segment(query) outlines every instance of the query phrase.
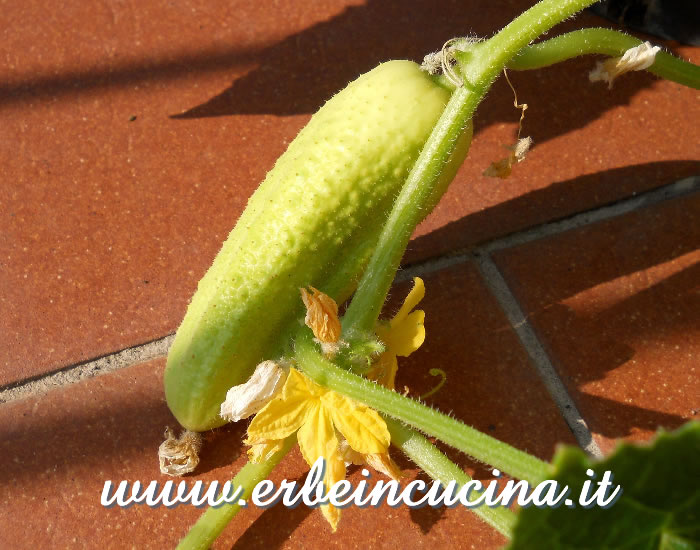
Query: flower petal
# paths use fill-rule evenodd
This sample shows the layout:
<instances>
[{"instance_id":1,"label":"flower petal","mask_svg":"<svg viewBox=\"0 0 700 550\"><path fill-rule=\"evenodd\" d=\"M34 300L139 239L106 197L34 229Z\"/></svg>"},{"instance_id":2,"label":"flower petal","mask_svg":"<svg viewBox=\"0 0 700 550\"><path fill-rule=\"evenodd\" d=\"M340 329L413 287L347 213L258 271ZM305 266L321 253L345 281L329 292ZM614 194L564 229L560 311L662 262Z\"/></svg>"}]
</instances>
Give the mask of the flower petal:
<instances>
[{"instance_id":1,"label":"flower petal","mask_svg":"<svg viewBox=\"0 0 700 550\"><path fill-rule=\"evenodd\" d=\"M302 426L315 406L318 406L318 400L309 393L306 382L300 373L294 369L291 369L280 396L271 401L257 414L249 426L247 444L252 445L270 440L284 439Z\"/></svg>"},{"instance_id":2,"label":"flower petal","mask_svg":"<svg viewBox=\"0 0 700 550\"><path fill-rule=\"evenodd\" d=\"M338 450L338 446L339 442L335 432L331 417L319 402L314 402L307 420L299 430L297 437L299 445L302 455L309 466L311 467L319 457L323 456L328 461Z\"/></svg>"},{"instance_id":3,"label":"flower petal","mask_svg":"<svg viewBox=\"0 0 700 550\"><path fill-rule=\"evenodd\" d=\"M396 463L392 460L387 452L383 453L365 455L365 460L367 464L374 469L399 482L402 476L403 478L403 473Z\"/></svg>"},{"instance_id":4,"label":"flower petal","mask_svg":"<svg viewBox=\"0 0 700 550\"><path fill-rule=\"evenodd\" d=\"M629 49L621 57L609 58L604 61L598 61L595 68L589 74L589 80L593 82L601 80L608 82L611 89L614 79L621 75L630 71L636 71L643 70L651 66L655 61L656 54L660 51L660 47L651 45L648 41Z\"/></svg>"},{"instance_id":5,"label":"flower petal","mask_svg":"<svg viewBox=\"0 0 700 550\"><path fill-rule=\"evenodd\" d=\"M396 463L391 459L388 452L375 454L370 454L364 455L352 449L346 439L341 439L339 447L340 453L346 465L352 464L360 466L369 466L377 471L382 473L394 480L399 481L403 477L403 473Z\"/></svg>"},{"instance_id":6,"label":"flower petal","mask_svg":"<svg viewBox=\"0 0 700 550\"><path fill-rule=\"evenodd\" d=\"M347 466L351 464L360 466L365 465L365 455L362 454L352 449L346 439L342 438L339 444L339 451L346 465Z\"/></svg>"},{"instance_id":7,"label":"flower petal","mask_svg":"<svg viewBox=\"0 0 700 550\"><path fill-rule=\"evenodd\" d=\"M395 323L400 323L404 318L408 316L409 312L415 308L425 295L425 288L423 280L418 277L414 277L414 285L412 289L409 293L399 311L390 322L392 329Z\"/></svg>"},{"instance_id":8,"label":"flower petal","mask_svg":"<svg viewBox=\"0 0 700 550\"><path fill-rule=\"evenodd\" d=\"M378 413L365 405L350 399L334 391L330 391L321 398L322 408L328 410L331 416L333 423L347 440L351 447L356 451L365 454L386 452L390 441L390 435L384 421Z\"/></svg>"},{"instance_id":9,"label":"flower petal","mask_svg":"<svg viewBox=\"0 0 700 550\"><path fill-rule=\"evenodd\" d=\"M376 382L381 385L390 389L395 389L395 379L398 368L398 365L396 355L391 351L386 351L379 358L372 366L370 370L367 374L367 378Z\"/></svg>"},{"instance_id":10,"label":"flower petal","mask_svg":"<svg viewBox=\"0 0 700 550\"><path fill-rule=\"evenodd\" d=\"M326 461L326 470L324 479L324 483L327 491L334 485L341 480L345 478L346 473L345 464L338 451L334 456ZM326 519L330 524L333 531L335 532L340 519L341 510L330 504L321 505L321 511Z\"/></svg>"},{"instance_id":11,"label":"flower petal","mask_svg":"<svg viewBox=\"0 0 700 550\"><path fill-rule=\"evenodd\" d=\"M345 465L339 450L339 441L330 415L321 404L317 403L314 411L299 431L297 435L299 446L306 463L311 467L320 456L324 457L326 467L324 477L324 481L326 492L339 481L345 478ZM324 505L320 507L324 516L329 522L333 530L336 530L340 516L340 510L331 505Z\"/></svg>"},{"instance_id":12,"label":"flower petal","mask_svg":"<svg viewBox=\"0 0 700 550\"><path fill-rule=\"evenodd\" d=\"M225 401L220 406L220 416L230 421L236 422L240 420L251 416L259 411L280 392L287 377L287 370L275 361L264 361L257 366L252 376L245 383L233 387L228 390Z\"/></svg>"},{"instance_id":13,"label":"flower petal","mask_svg":"<svg viewBox=\"0 0 700 550\"><path fill-rule=\"evenodd\" d=\"M176 438L172 430L168 427L165 431L166 440L159 447L158 454L161 473L174 476L181 476L194 470L199 462L199 453L202 443L202 439L199 433L186 430L181 434L179 438Z\"/></svg>"},{"instance_id":14,"label":"flower petal","mask_svg":"<svg viewBox=\"0 0 700 550\"><path fill-rule=\"evenodd\" d=\"M290 374L288 384L285 384L282 394L283 399L295 399L301 397L308 399L319 398L330 390L319 385L302 373L295 369L290 369Z\"/></svg>"},{"instance_id":15,"label":"flower petal","mask_svg":"<svg viewBox=\"0 0 700 550\"><path fill-rule=\"evenodd\" d=\"M425 339L425 330L424 325L425 313L421 310L417 310L412 312L399 323L393 326L386 342L385 342L389 350L393 353L400 356L406 357L418 349L423 343Z\"/></svg>"}]
</instances>

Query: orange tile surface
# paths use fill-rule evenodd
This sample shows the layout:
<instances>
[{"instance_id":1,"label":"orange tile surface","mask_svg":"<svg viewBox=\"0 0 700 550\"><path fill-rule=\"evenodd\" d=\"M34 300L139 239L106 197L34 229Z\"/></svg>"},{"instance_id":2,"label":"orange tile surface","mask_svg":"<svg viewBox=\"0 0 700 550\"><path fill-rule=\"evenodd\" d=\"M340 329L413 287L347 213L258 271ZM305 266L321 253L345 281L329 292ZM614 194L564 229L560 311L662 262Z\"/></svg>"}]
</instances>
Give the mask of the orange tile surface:
<instances>
[{"instance_id":1,"label":"orange tile surface","mask_svg":"<svg viewBox=\"0 0 700 550\"><path fill-rule=\"evenodd\" d=\"M697 221L700 210L700 197L697 193L608 221L578 229L500 253L497 261L527 316L548 348L569 391L603 450L610 450L617 439L646 440L661 426L671 430L700 415L700 297L697 290L700 277L700 226Z\"/></svg>"},{"instance_id":2,"label":"orange tile surface","mask_svg":"<svg viewBox=\"0 0 700 550\"><path fill-rule=\"evenodd\" d=\"M418 61L455 35L490 36L533 2L529 1L328 0L271 2L202 0L46 4L37 0L4 3L0 12L0 219L0 451L5 460L0 479L0 548L172 548L201 512L190 506L153 510L143 506L106 510L98 504L104 480L159 480L156 453L165 425L176 425L163 399L161 357L6 403L3 396L16 385L36 390L43 376L171 334L180 322L192 293L259 182L316 109L344 85L382 61L403 58ZM529 104L522 129L536 144L508 181L485 178L481 172L514 141L519 115L505 80L499 79L477 112L470 156L442 201L416 231L403 262L426 273L426 344L401 364L397 386L418 397L436 384L428 369L444 369L448 383L428 402L485 432L547 460L559 444L576 442L496 301L468 256L452 267L418 264L469 250L496 238L622 200L700 173L700 93L641 73L625 75L612 88L586 80L595 60L587 57L535 72L509 73L520 102ZM696 193L497 253L494 258L602 450L608 452L618 439L647 440L659 426L674 428L700 411L699 197ZM318 511L277 507L265 511L250 509L226 529L216 548L502 548L506 539L462 509L347 509L334 537ZM242 423L208 433L199 472L187 480L227 480L244 464ZM271 479L303 479L306 467L298 451L291 452ZM448 456L478 479L487 479L490 470L447 448ZM586 12L551 33L611 24ZM665 42L669 50L700 64L700 48ZM386 311L395 311L411 285L404 282L393 289ZM419 475L406 459L396 456L410 478ZM354 485L362 478L357 468L349 474Z\"/></svg>"}]
</instances>

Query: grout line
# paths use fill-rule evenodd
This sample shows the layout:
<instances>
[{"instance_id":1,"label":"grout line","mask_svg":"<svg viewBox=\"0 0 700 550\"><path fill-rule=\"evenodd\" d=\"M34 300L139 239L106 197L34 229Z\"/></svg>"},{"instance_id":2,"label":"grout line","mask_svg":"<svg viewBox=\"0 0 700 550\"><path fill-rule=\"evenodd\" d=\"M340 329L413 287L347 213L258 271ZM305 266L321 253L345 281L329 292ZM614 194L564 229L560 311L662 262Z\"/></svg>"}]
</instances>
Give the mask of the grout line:
<instances>
[{"instance_id":1,"label":"grout line","mask_svg":"<svg viewBox=\"0 0 700 550\"><path fill-rule=\"evenodd\" d=\"M409 265L399 271L396 277L397 282L409 280L412 276L429 273L469 261L481 254L488 254L492 252L516 246L535 240L611 218L667 200L684 196L700 190L700 175L679 180L673 183L606 206L598 207L590 211L583 212L555 222L546 223L487 242L473 250L461 251L437 258L429 259ZM70 365L58 371L5 386L0 388L0 404L31 396L40 395L58 386L70 384L105 372L109 372L154 358L165 356L174 338L174 333L160 339L141 345L131 347L115 353L81 363Z\"/></svg>"},{"instance_id":2,"label":"grout line","mask_svg":"<svg viewBox=\"0 0 700 550\"><path fill-rule=\"evenodd\" d=\"M431 258L406 265L397 273L396 282L405 282L418 275L430 273L472 260L476 255L487 254L518 246L540 239L613 218L669 200L700 192L700 176L692 176L620 201L575 214L557 221L542 224L501 237L467 249L450 252L440 258Z\"/></svg>"},{"instance_id":3,"label":"grout line","mask_svg":"<svg viewBox=\"0 0 700 550\"><path fill-rule=\"evenodd\" d=\"M110 372L141 362L165 356L174 338L174 333L162 338L81 363L73 365L51 373L0 388L0 404L22 399L28 397L38 396L58 387L72 384L99 374Z\"/></svg>"},{"instance_id":4,"label":"grout line","mask_svg":"<svg viewBox=\"0 0 700 550\"><path fill-rule=\"evenodd\" d=\"M537 370L539 375L579 444L591 457L600 458L602 454L589 429L557 373L548 355L496 265L487 253L475 254L476 264L486 284L499 303L507 318Z\"/></svg>"},{"instance_id":5,"label":"grout line","mask_svg":"<svg viewBox=\"0 0 700 550\"><path fill-rule=\"evenodd\" d=\"M570 230L613 218L672 199L677 198L700 191L700 176L692 176L635 196L573 215L558 221L543 224L490 241L479 247L480 251L489 254L504 249L513 247Z\"/></svg>"},{"instance_id":6,"label":"grout line","mask_svg":"<svg viewBox=\"0 0 700 550\"><path fill-rule=\"evenodd\" d=\"M399 268L395 278L394 283L399 283L411 280L415 276L425 275L451 267L455 265L461 264L471 260L473 256L473 252L461 252L456 254L437 258L433 258L425 260Z\"/></svg>"}]
</instances>

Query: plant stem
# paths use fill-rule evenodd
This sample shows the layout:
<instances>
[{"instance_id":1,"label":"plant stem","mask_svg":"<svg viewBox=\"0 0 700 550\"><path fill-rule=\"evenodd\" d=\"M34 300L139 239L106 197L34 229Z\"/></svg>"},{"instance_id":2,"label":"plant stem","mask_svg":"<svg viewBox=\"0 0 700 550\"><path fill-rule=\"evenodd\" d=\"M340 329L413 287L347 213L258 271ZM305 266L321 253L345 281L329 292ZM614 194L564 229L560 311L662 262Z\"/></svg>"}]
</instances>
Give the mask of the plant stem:
<instances>
[{"instance_id":1,"label":"plant stem","mask_svg":"<svg viewBox=\"0 0 700 550\"><path fill-rule=\"evenodd\" d=\"M402 450L407 456L432 478L438 480L445 486L453 479L461 487L473 479L451 461L424 437L414 430L391 418L385 416L385 420L391 436L392 443ZM469 509L505 536L511 538L512 529L517 517L511 510L502 506L492 508L484 505ZM474 491L476 499L480 492Z\"/></svg>"},{"instance_id":2,"label":"plant stem","mask_svg":"<svg viewBox=\"0 0 700 550\"><path fill-rule=\"evenodd\" d=\"M476 44L473 52L467 52L463 55L458 54L457 60L462 62L461 70L463 75L471 85L488 86L495 79L510 60L521 50L552 27L597 1L598 0L542 0L516 18L489 40Z\"/></svg>"},{"instance_id":3,"label":"plant stem","mask_svg":"<svg viewBox=\"0 0 700 550\"><path fill-rule=\"evenodd\" d=\"M216 508L210 507L204 512L177 546L177 550L205 550L209 548L227 525L238 513L242 508L238 503L232 504L228 503ZM246 500L250 497L255 486L268 477L274 468L288 452L296 441L296 436L291 436L285 440L283 448L266 461L258 464L248 462L234 478L232 482L234 487L243 487L244 490L240 498Z\"/></svg>"},{"instance_id":4,"label":"plant stem","mask_svg":"<svg viewBox=\"0 0 700 550\"><path fill-rule=\"evenodd\" d=\"M406 397L336 366L318 352L310 336L310 331L302 330L296 340L295 347L295 356L298 367L308 376L319 384L341 393L408 424L466 453L480 461L491 465L517 478L536 484L546 478L548 464L533 456L485 434L461 422L423 404Z\"/></svg>"},{"instance_id":5,"label":"plant stem","mask_svg":"<svg viewBox=\"0 0 700 550\"><path fill-rule=\"evenodd\" d=\"M426 216L426 208L432 199L443 168L449 161L463 132L470 126L473 113L494 80L510 59L533 40L556 24L596 1L594 0L542 0L513 21L488 41L475 44L468 52L456 54L460 72L465 81L463 86L456 89L419 156L396 201L380 236L378 243L343 319L343 331L372 332L398 267L415 226Z\"/></svg>"},{"instance_id":6,"label":"plant stem","mask_svg":"<svg viewBox=\"0 0 700 550\"><path fill-rule=\"evenodd\" d=\"M614 30L599 28L593 28L574 31L524 48L512 59L508 63L508 68L515 70L528 70L541 68L582 55L595 54L602 54L613 57L620 56L629 49L637 46L643 42L636 38ZM700 67L682 60L661 50L656 56L654 64L646 70L662 78L696 89L700 89Z\"/></svg>"},{"instance_id":7,"label":"plant stem","mask_svg":"<svg viewBox=\"0 0 700 550\"><path fill-rule=\"evenodd\" d=\"M448 163L458 139L469 123L479 99L468 88L460 88L455 91L423 149L397 199L381 234L376 248L343 319L343 330L365 332L372 331L407 244L415 227L425 215L425 205L430 200L444 165Z\"/></svg>"}]
</instances>

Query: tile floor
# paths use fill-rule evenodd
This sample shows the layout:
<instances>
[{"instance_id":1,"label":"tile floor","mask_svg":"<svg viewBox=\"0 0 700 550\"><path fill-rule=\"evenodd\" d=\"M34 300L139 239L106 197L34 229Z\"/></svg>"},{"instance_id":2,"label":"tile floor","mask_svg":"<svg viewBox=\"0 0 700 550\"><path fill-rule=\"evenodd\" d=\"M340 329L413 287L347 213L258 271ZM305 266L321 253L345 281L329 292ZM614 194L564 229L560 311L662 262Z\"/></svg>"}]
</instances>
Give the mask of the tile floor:
<instances>
[{"instance_id":1,"label":"tile floor","mask_svg":"<svg viewBox=\"0 0 700 550\"><path fill-rule=\"evenodd\" d=\"M0 217L0 447L6 463L0 475L0 546L4 548L68 547L171 548L201 512L191 507L104 509L98 504L104 479L160 480L155 453L165 426L175 424L164 402L161 379L167 345L198 282L259 181L316 108L338 88L384 59L420 59L453 35L490 34L528 6L528 1L427 2L362 1L266 2L70 2L51 10L37 0L4 6L0 72ZM471 154L441 203L415 233L400 278L418 274L426 280L426 346L403 363L400 383L418 395L434 383L426 370L437 365L448 373L448 384L434 399L435 405L516 446L548 460L558 443L580 444L592 452L608 452L618 439L647 440L659 426L674 428L700 411L700 270L700 223L700 93L639 73L623 77L612 90L586 83L591 59L580 59L543 71L510 74L520 100L529 104L523 129L537 144L509 180L491 180L480 174L512 140L519 116L506 83L499 81L478 111ZM245 511L224 533L217 548L384 547L500 548L505 540L463 510L347 509L337 535L331 536L321 516L304 508ZM193 479L226 480L243 464L240 424L208 433L200 471ZM294 451L274 473L274 479L299 479L306 469ZM608 24L588 13L561 26L563 30ZM671 51L699 63L700 49L665 42ZM486 469L453 452L452 458L477 477L488 476ZM391 295L399 298L408 286L401 282Z\"/></svg>"}]
</instances>

